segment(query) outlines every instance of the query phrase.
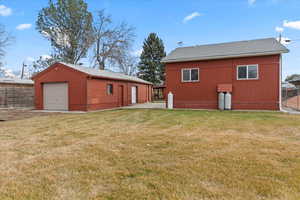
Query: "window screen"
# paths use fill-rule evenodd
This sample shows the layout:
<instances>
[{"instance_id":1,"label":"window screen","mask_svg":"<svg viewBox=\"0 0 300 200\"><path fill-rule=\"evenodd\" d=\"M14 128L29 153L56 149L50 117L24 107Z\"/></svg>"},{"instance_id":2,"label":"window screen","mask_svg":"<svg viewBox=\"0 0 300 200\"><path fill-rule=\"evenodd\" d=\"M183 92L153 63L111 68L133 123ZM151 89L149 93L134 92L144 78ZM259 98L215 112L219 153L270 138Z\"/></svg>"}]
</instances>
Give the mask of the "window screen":
<instances>
[{"instance_id":1,"label":"window screen","mask_svg":"<svg viewBox=\"0 0 300 200\"><path fill-rule=\"evenodd\" d=\"M246 79L247 77L247 66L239 66L238 69L238 79Z\"/></svg>"},{"instance_id":2,"label":"window screen","mask_svg":"<svg viewBox=\"0 0 300 200\"><path fill-rule=\"evenodd\" d=\"M198 69L191 69L191 80L194 81L198 81L199 79Z\"/></svg>"},{"instance_id":3,"label":"window screen","mask_svg":"<svg viewBox=\"0 0 300 200\"><path fill-rule=\"evenodd\" d=\"M183 73L182 78L183 76L183 81L190 81L190 70L189 69L185 69L181 72Z\"/></svg>"},{"instance_id":4,"label":"window screen","mask_svg":"<svg viewBox=\"0 0 300 200\"><path fill-rule=\"evenodd\" d=\"M258 73L257 66L255 65L251 66L248 66L248 78L251 79L256 79L258 77Z\"/></svg>"}]
</instances>

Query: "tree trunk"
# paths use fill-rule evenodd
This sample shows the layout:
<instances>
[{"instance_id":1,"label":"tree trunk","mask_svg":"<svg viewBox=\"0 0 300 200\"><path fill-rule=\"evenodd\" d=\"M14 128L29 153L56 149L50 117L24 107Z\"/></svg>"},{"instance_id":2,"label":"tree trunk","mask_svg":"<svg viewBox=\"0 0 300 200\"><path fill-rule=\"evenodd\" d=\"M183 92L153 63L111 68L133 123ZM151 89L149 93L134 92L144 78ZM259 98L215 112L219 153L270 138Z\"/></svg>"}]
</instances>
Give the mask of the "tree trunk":
<instances>
[{"instance_id":1,"label":"tree trunk","mask_svg":"<svg viewBox=\"0 0 300 200\"><path fill-rule=\"evenodd\" d=\"M99 68L100 70L104 70L105 68L105 66L104 61L100 61L102 62L99 62Z\"/></svg>"}]
</instances>

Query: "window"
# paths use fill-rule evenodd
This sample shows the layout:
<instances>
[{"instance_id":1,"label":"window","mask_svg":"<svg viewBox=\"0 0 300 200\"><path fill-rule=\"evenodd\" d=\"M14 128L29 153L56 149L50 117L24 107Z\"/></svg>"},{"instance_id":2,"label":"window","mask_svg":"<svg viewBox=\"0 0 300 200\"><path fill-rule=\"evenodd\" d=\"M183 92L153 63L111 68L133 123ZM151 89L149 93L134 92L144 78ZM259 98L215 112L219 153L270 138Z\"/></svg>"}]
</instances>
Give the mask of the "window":
<instances>
[{"instance_id":1,"label":"window","mask_svg":"<svg viewBox=\"0 0 300 200\"><path fill-rule=\"evenodd\" d=\"M182 69L182 82L195 82L199 81L199 69L197 68L192 68L190 69Z\"/></svg>"},{"instance_id":2,"label":"window","mask_svg":"<svg viewBox=\"0 0 300 200\"><path fill-rule=\"evenodd\" d=\"M244 65L242 66L238 66L237 69L237 79L240 80L258 79L258 65Z\"/></svg>"},{"instance_id":3,"label":"window","mask_svg":"<svg viewBox=\"0 0 300 200\"><path fill-rule=\"evenodd\" d=\"M107 87L107 93L108 95L112 95L113 93L113 84L108 84Z\"/></svg>"}]
</instances>

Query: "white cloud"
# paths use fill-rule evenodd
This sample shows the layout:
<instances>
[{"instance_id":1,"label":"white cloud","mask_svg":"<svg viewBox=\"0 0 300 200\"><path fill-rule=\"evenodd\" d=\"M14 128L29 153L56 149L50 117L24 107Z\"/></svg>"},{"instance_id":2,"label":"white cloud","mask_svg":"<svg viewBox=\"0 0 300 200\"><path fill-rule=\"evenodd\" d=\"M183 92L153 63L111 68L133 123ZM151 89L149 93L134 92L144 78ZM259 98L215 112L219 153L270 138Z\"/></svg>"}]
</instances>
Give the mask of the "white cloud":
<instances>
[{"instance_id":1,"label":"white cloud","mask_svg":"<svg viewBox=\"0 0 300 200\"><path fill-rule=\"evenodd\" d=\"M4 73L4 76L7 78L16 78L16 76L11 69L6 69Z\"/></svg>"},{"instance_id":2,"label":"white cloud","mask_svg":"<svg viewBox=\"0 0 300 200\"><path fill-rule=\"evenodd\" d=\"M36 60L32 57L27 57L25 60L25 62L34 62Z\"/></svg>"},{"instance_id":3,"label":"white cloud","mask_svg":"<svg viewBox=\"0 0 300 200\"><path fill-rule=\"evenodd\" d=\"M0 5L0 16L8 16L12 14L12 9L7 7L4 5Z\"/></svg>"},{"instance_id":4,"label":"white cloud","mask_svg":"<svg viewBox=\"0 0 300 200\"><path fill-rule=\"evenodd\" d=\"M256 0L248 0L248 4L250 5L254 5L256 2Z\"/></svg>"},{"instance_id":5,"label":"white cloud","mask_svg":"<svg viewBox=\"0 0 300 200\"><path fill-rule=\"evenodd\" d=\"M296 29L300 30L300 20L298 21L290 21L290 22L286 20L285 21L284 19L283 26L289 28Z\"/></svg>"},{"instance_id":6,"label":"white cloud","mask_svg":"<svg viewBox=\"0 0 300 200\"><path fill-rule=\"evenodd\" d=\"M21 24L17 26L16 29L19 30L23 30L28 29L32 27L32 24Z\"/></svg>"},{"instance_id":7,"label":"white cloud","mask_svg":"<svg viewBox=\"0 0 300 200\"><path fill-rule=\"evenodd\" d=\"M40 56L41 60L45 60L53 58L49 55L42 55Z\"/></svg>"},{"instance_id":8,"label":"white cloud","mask_svg":"<svg viewBox=\"0 0 300 200\"><path fill-rule=\"evenodd\" d=\"M9 78L15 78L16 77L12 70L10 69L5 68L4 66L0 65L0 77Z\"/></svg>"},{"instance_id":9,"label":"white cloud","mask_svg":"<svg viewBox=\"0 0 300 200\"><path fill-rule=\"evenodd\" d=\"M276 27L275 30L276 32L281 33L284 31L284 28L280 27Z\"/></svg>"},{"instance_id":10,"label":"white cloud","mask_svg":"<svg viewBox=\"0 0 300 200\"><path fill-rule=\"evenodd\" d=\"M138 57L142 54L143 50L144 49L141 49L137 50L133 52L132 53L133 56L137 56Z\"/></svg>"},{"instance_id":11,"label":"white cloud","mask_svg":"<svg viewBox=\"0 0 300 200\"><path fill-rule=\"evenodd\" d=\"M183 21L183 23L185 23L197 17L202 16L202 14L198 12L194 12L184 18Z\"/></svg>"}]
</instances>

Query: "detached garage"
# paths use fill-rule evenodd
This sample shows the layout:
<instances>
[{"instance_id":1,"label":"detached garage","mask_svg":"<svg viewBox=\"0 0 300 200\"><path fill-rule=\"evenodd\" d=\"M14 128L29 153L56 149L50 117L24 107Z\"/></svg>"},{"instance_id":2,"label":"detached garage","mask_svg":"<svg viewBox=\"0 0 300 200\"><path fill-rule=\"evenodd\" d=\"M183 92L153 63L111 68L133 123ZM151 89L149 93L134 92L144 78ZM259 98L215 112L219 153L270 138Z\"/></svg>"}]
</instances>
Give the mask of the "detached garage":
<instances>
[{"instance_id":1,"label":"detached garage","mask_svg":"<svg viewBox=\"0 0 300 200\"><path fill-rule=\"evenodd\" d=\"M135 77L109 71L101 70L63 63L56 63L33 77L35 90L35 107L39 110L50 110L73 111L89 111L119 107L139 103L145 103L151 101L152 93L152 83L143 80Z\"/></svg>"}]
</instances>

